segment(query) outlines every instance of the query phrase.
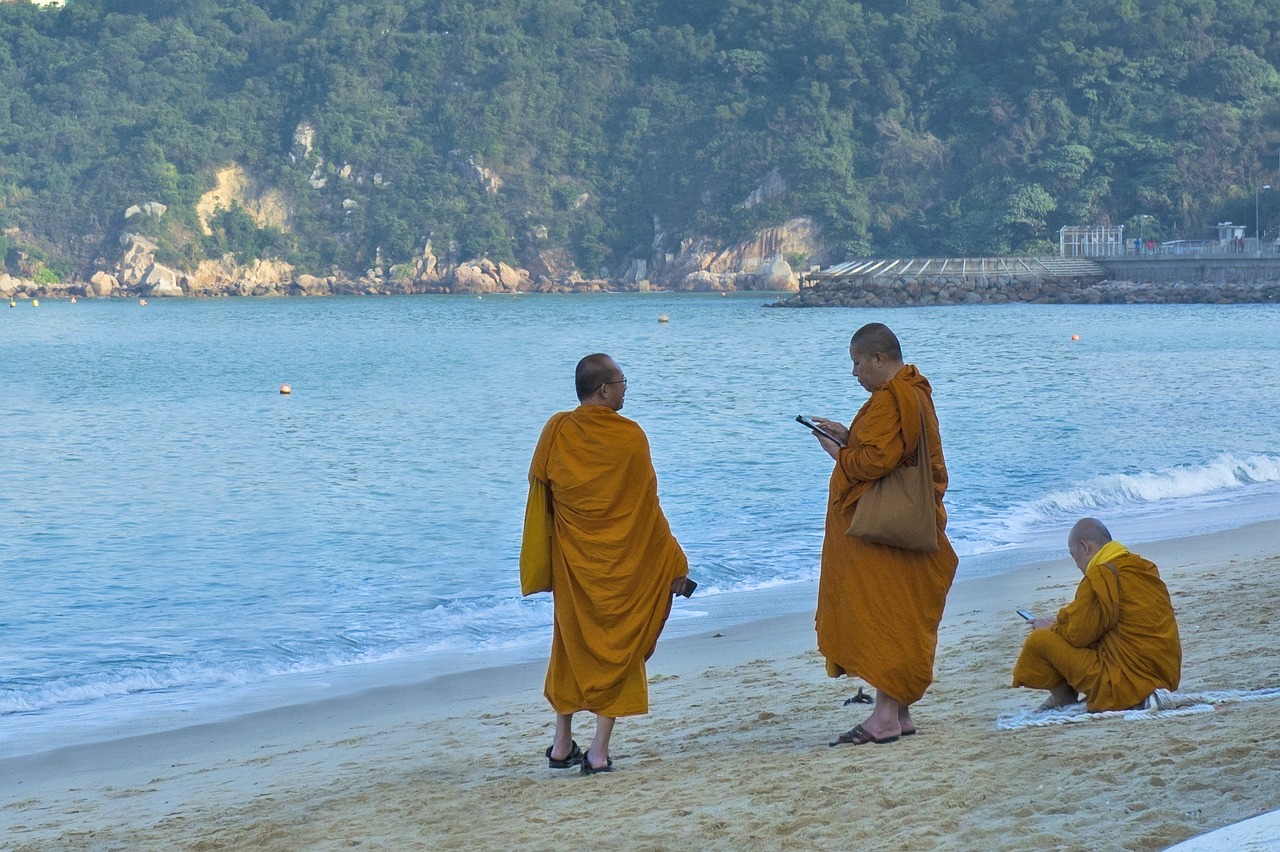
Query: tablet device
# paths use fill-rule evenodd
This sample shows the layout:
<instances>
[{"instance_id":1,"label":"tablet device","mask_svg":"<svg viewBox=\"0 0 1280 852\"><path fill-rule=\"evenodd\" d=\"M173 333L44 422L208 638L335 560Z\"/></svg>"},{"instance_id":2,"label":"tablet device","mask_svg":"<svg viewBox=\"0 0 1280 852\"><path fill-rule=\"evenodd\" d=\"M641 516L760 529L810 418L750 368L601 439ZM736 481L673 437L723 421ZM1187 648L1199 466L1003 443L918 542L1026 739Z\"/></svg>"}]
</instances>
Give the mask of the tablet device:
<instances>
[{"instance_id":1,"label":"tablet device","mask_svg":"<svg viewBox=\"0 0 1280 852\"><path fill-rule=\"evenodd\" d=\"M845 442L808 419L801 415L797 415L795 420L808 428L812 431L825 437L835 442L838 446L842 447L846 446Z\"/></svg>"}]
</instances>

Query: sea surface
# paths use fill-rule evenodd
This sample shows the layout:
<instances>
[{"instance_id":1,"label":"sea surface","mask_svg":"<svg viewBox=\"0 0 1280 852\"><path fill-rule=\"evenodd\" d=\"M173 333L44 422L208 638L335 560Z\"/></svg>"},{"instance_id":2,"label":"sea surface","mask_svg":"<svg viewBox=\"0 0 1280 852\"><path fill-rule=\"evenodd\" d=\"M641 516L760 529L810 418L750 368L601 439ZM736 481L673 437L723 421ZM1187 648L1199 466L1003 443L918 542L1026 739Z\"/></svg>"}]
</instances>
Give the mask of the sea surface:
<instances>
[{"instance_id":1,"label":"sea surface","mask_svg":"<svg viewBox=\"0 0 1280 852\"><path fill-rule=\"evenodd\" d=\"M706 623L718 600L749 600L751 616L812 605L795 594L817 575L830 460L794 418L799 413L849 420L866 396L850 375L847 339L865 321L886 321L933 384L951 481L946 500L962 577L1001 572L1029 561L1060 556L1072 520L1096 514L1129 544L1280 518L1280 306L976 306L894 310L764 308L772 295L755 293L289 299L23 302L0 317L0 757L203 719L210 713L307 700L384 665L423 678L451 659L479 666L489 659L544 655L550 631L550 597L518 595L517 556L531 450L547 416L575 405L572 373L579 356L600 350L616 356L630 382L624 414L640 421L650 437L663 505L701 586L694 599L677 603L672 628Z\"/></svg>"}]
</instances>

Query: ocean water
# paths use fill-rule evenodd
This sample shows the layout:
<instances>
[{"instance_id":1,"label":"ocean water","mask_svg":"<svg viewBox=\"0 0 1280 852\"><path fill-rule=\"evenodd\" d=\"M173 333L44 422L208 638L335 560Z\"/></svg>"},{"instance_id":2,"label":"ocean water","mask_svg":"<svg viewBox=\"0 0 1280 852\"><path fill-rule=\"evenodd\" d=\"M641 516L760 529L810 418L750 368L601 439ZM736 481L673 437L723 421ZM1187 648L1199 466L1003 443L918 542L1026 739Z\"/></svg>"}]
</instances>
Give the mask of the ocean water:
<instances>
[{"instance_id":1,"label":"ocean water","mask_svg":"<svg viewBox=\"0 0 1280 852\"><path fill-rule=\"evenodd\" d=\"M301 701L382 664L424 676L451 654L472 660L545 653L551 614L549 596L519 597L517 559L530 453L546 417L574 405L572 370L580 355L605 350L617 358L630 382L624 414L639 420L650 436L663 505L701 586L693 601L679 601L672 623L695 624L717 599L747 594L757 615L797 605L791 584L817 576L829 459L793 417L800 413L849 420L866 396L848 372L847 339L862 322L887 321L934 387L951 479L947 502L962 578L1062 554L1066 529L1081 514L1098 515L1129 543L1280 517L1280 306L980 306L890 311L765 309L769 295L603 294L598 295L221 300L26 302L0 316L0 757L197 718L211 707Z\"/></svg>"}]
</instances>

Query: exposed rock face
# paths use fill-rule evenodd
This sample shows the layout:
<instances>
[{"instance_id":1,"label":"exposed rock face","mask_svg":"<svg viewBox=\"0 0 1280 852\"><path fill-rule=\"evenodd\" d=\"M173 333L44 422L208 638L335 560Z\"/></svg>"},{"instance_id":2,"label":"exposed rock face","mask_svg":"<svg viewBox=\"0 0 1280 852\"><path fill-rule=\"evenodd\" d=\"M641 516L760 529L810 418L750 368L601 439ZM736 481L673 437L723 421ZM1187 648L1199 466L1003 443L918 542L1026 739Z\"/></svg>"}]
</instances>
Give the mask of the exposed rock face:
<instances>
[{"instance_id":1,"label":"exposed rock face","mask_svg":"<svg viewBox=\"0 0 1280 852\"><path fill-rule=\"evenodd\" d=\"M154 255L159 246L143 236L125 233L121 237L121 243L124 249L121 259L116 265L116 280L125 287L133 287L140 285L154 261Z\"/></svg>"},{"instance_id":2,"label":"exposed rock face","mask_svg":"<svg viewBox=\"0 0 1280 852\"><path fill-rule=\"evenodd\" d=\"M292 146L290 154L293 163L311 156L315 133L315 129L308 121L302 121L296 127L292 139Z\"/></svg>"},{"instance_id":3,"label":"exposed rock face","mask_svg":"<svg viewBox=\"0 0 1280 852\"><path fill-rule=\"evenodd\" d=\"M542 287L544 280L548 282L579 277L577 269L568 251L561 248L552 248L538 251L530 261L528 266L530 276Z\"/></svg>"},{"instance_id":4,"label":"exposed rock face","mask_svg":"<svg viewBox=\"0 0 1280 852\"><path fill-rule=\"evenodd\" d=\"M12 276L6 272L0 271L0 297L11 298L20 292L29 292L29 288L34 288L34 282Z\"/></svg>"},{"instance_id":5,"label":"exposed rock face","mask_svg":"<svg viewBox=\"0 0 1280 852\"><path fill-rule=\"evenodd\" d=\"M478 264L460 264L453 272L451 283L453 292L458 293L486 293L493 292L496 288L497 280L486 275Z\"/></svg>"},{"instance_id":6,"label":"exposed rock face","mask_svg":"<svg viewBox=\"0 0 1280 852\"><path fill-rule=\"evenodd\" d=\"M491 195L497 195L504 183L503 179L495 172L482 164L477 156L467 156L460 150L456 149L450 152L450 161L460 176L474 179L485 192Z\"/></svg>"},{"instance_id":7,"label":"exposed rock face","mask_svg":"<svg viewBox=\"0 0 1280 852\"><path fill-rule=\"evenodd\" d=\"M530 290L530 285L529 273L522 269L517 269L500 262L498 266L498 280L504 289L516 292Z\"/></svg>"},{"instance_id":8,"label":"exposed rock face","mask_svg":"<svg viewBox=\"0 0 1280 852\"><path fill-rule=\"evenodd\" d=\"M299 295L314 296L329 295L332 291L331 283L326 279L306 274L298 275L294 285Z\"/></svg>"},{"instance_id":9,"label":"exposed rock face","mask_svg":"<svg viewBox=\"0 0 1280 852\"><path fill-rule=\"evenodd\" d=\"M241 206L253 219L258 227L275 227L285 231L289 230L293 214L293 208L284 192L277 188L263 186L251 179L243 167L236 164L220 170L216 176L217 186L203 195L195 207L203 233L207 235L213 233L207 223L218 209L229 210L235 205Z\"/></svg>"},{"instance_id":10,"label":"exposed rock face","mask_svg":"<svg viewBox=\"0 0 1280 852\"><path fill-rule=\"evenodd\" d=\"M152 218L159 219L167 212L168 206L158 202L147 202L141 205L133 205L126 209L123 217L127 220L140 214Z\"/></svg>"},{"instance_id":11,"label":"exposed rock face","mask_svg":"<svg viewBox=\"0 0 1280 852\"><path fill-rule=\"evenodd\" d=\"M240 265L233 255L228 255L219 260L206 260L199 264L195 271L184 277L189 294L207 296L218 295L261 296L283 295L289 292L293 283L293 267L285 262L276 260L256 260L247 265Z\"/></svg>"},{"instance_id":12,"label":"exposed rock face","mask_svg":"<svg viewBox=\"0 0 1280 852\"><path fill-rule=\"evenodd\" d=\"M143 294L152 297L178 297L186 295L178 282L178 272L162 265L153 263L148 269L141 282Z\"/></svg>"},{"instance_id":13,"label":"exposed rock face","mask_svg":"<svg viewBox=\"0 0 1280 852\"><path fill-rule=\"evenodd\" d=\"M504 263L494 264L486 258L461 264L448 276L444 280L451 288L452 292L461 293L521 292L531 289L527 271L514 269Z\"/></svg>"},{"instance_id":14,"label":"exposed rock face","mask_svg":"<svg viewBox=\"0 0 1280 852\"><path fill-rule=\"evenodd\" d=\"M779 171L776 167L771 169L758 186L743 202L743 206L749 208L779 198L787 192L788 187L786 182L781 176Z\"/></svg>"},{"instance_id":15,"label":"exposed rock face","mask_svg":"<svg viewBox=\"0 0 1280 852\"><path fill-rule=\"evenodd\" d=\"M798 290L798 280L784 256L801 256L807 261L821 259L827 249L821 239L821 230L808 216L787 221L781 226L760 231L751 238L733 246L721 247L707 239L687 240L683 242L678 253L654 258L649 280L672 289L689 289L687 282L691 274L701 271L717 276L718 286L714 289L737 290L745 289Z\"/></svg>"}]
</instances>

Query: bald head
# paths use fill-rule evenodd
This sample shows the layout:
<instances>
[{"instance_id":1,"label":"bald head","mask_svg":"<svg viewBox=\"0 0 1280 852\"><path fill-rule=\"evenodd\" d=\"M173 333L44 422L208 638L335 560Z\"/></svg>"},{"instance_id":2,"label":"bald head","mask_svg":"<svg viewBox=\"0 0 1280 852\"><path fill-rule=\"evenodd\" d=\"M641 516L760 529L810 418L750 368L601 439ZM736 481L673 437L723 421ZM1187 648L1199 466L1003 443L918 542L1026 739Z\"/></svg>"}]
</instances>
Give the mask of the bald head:
<instances>
[{"instance_id":1,"label":"bald head","mask_svg":"<svg viewBox=\"0 0 1280 852\"><path fill-rule=\"evenodd\" d=\"M575 387L577 396L580 402L584 402L598 392L605 383L617 381L622 375L620 368L611 356L603 353L596 353L584 357L578 362L575 372Z\"/></svg>"},{"instance_id":2,"label":"bald head","mask_svg":"<svg viewBox=\"0 0 1280 852\"><path fill-rule=\"evenodd\" d=\"M1068 550L1080 570L1084 572L1093 556L1106 544L1112 541L1112 537L1105 525L1095 518L1081 518L1072 528L1068 537Z\"/></svg>"},{"instance_id":3,"label":"bald head","mask_svg":"<svg viewBox=\"0 0 1280 852\"><path fill-rule=\"evenodd\" d=\"M899 341L895 334L885 325L881 323L869 323L858 329L852 337L850 347L860 353L867 356L881 355L885 360L902 364L902 353Z\"/></svg>"}]
</instances>

